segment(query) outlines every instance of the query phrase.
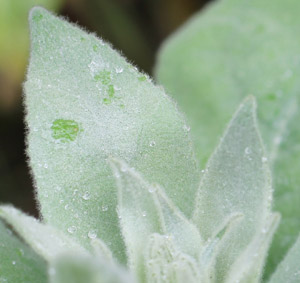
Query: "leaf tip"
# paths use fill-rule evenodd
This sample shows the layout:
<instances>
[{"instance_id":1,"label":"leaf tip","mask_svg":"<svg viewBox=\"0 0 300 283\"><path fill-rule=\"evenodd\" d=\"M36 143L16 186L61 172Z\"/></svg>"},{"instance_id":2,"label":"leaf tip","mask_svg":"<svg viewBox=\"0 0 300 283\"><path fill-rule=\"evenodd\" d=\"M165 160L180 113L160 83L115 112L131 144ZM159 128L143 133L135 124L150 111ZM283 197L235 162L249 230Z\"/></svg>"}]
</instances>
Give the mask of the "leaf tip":
<instances>
[{"instance_id":1,"label":"leaf tip","mask_svg":"<svg viewBox=\"0 0 300 283\"><path fill-rule=\"evenodd\" d=\"M45 8L38 6L36 6L32 8L29 13L29 21L32 25L32 23L36 23L43 19L46 14L49 13Z\"/></svg>"}]
</instances>

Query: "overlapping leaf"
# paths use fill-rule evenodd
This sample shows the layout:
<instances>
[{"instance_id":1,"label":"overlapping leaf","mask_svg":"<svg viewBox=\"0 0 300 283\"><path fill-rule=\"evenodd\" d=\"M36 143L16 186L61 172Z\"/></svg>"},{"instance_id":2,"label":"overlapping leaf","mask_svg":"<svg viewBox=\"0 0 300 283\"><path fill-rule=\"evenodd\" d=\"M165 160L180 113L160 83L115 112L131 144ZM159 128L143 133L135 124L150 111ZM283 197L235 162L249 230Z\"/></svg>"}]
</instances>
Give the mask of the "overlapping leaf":
<instances>
[{"instance_id":1,"label":"overlapping leaf","mask_svg":"<svg viewBox=\"0 0 300 283\"><path fill-rule=\"evenodd\" d=\"M30 248L30 247L20 240L10 228L6 226L2 220L0 220L0 282L13 282L36 283L47 283L47 269L46 262Z\"/></svg>"},{"instance_id":2,"label":"overlapping leaf","mask_svg":"<svg viewBox=\"0 0 300 283\"><path fill-rule=\"evenodd\" d=\"M159 283L160 282L187 282L194 283L201 282L201 277L200 276L199 269L195 260L187 255L179 251L174 243L172 238L157 234L154 234L150 236L146 249L145 254L145 264L147 268L147 282Z\"/></svg>"},{"instance_id":3,"label":"overlapping leaf","mask_svg":"<svg viewBox=\"0 0 300 283\"><path fill-rule=\"evenodd\" d=\"M268 274L272 271L296 239L300 229L300 192L299 188L300 178L298 171L300 164L300 154L299 145L300 129L298 123L300 116L299 111L300 75L300 47L298 33L300 25L299 16L300 2L296 0L264 0L218 0L194 17L165 43L159 54L156 71L158 79L174 96L188 117L200 165L204 165L213 150L217 138L242 97L251 94L257 96L259 122L269 155L269 159L274 169L275 207L282 215L282 220L272 245L269 259Z\"/></svg>"},{"instance_id":4,"label":"overlapping leaf","mask_svg":"<svg viewBox=\"0 0 300 283\"><path fill-rule=\"evenodd\" d=\"M265 159L265 154L260 136L257 127L255 112L256 107L254 98L248 97L240 106L230 123L219 145L208 162L206 169L202 178L198 194L193 220L196 224L205 240L207 240L217 235L227 221L228 223L228 218L235 214L242 214L243 218L226 236L226 241L224 241L216 259L215 273L217 282L222 282L226 276L232 264L236 261L238 256L242 253L253 240L256 234L265 226L270 210L272 195L270 174L267 163Z\"/></svg>"},{"instance_id":5,"label":"overlapping leaf","mask_svg":"<svg viewBox=\"0 0 300 283\"><path fill-rule=\"evenodd\" d=\"M172 238L172 241L179 252L197 259L202 247L202 241L198 230L174 205L166 196L158 185L151 185L144 180L136 171L123 162L113 159L111 161L115 176L119 189L118 211L119 211L120 222L127 249L129 260L129 266L131 270L136 273L141 282L147 279L147 270L145 270L148 260L145 256L146 243L153 234L157 233Z\"/></svg>"},{"instance_id":6,"label":"overlapping leaf","mask_svg":"<svg viewBox=\"0 0 300 283\"><path fill-rule=\"evenodd\" d=\"M36 219L32 217L28 216L24 214L20 211L10 206L0 206L0 217L13 227L18 234L33 250L47 261L51 261L61 254L69 251L82 253L82 254L86 253L85 249L83 248L77 243L63 232L58 230L55 228L41 223Z\"/></svg>"},{"instance_id":7,"label":"overlapping leaf","mask_svg":"<svg viewBox=\"0 0 300 283\"><path fill-rule=\"evenodd\" d=\"M164 187L169 198L187 215L191 215L191 205L198 183L198 174L187 127L182 116L161 88L154 86L147 76L139 72L107 44L101 40L58 18L40 8L35 8L30 14L31 36L31 56L25 88L27 112L26 121L29 129L28 138L28 152L44 220L74 237L83 245L89 247L89 234L95 234L107 244L120 261L125 261L123 243L120 235L116 210L117 192L111 171L106 161L107 156L118 156L128 162L143 174L151 182L158 182Z\"/></svg>"}]
</instances>

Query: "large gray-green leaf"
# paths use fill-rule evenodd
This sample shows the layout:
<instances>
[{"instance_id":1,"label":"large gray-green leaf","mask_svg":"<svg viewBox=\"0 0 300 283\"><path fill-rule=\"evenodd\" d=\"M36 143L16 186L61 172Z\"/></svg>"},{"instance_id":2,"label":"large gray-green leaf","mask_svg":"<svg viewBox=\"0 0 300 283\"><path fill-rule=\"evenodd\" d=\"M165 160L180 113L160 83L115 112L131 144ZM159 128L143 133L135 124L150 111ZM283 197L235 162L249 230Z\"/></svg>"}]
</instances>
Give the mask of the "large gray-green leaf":
<instances>
[{"instance_id":1,"label":"large gray-green leaf","mask_svg":"<svg viewBox=\"0 0 300 283\"><path fill-rule=\"evenodd\" d=\"M228 233L216 260L216 278L217 282L222 282L230 267L236 259L251 242L257 232L261 230L265 225L269 212L272 198L271 179L260 135L257 128L256 117L256 105L253 97L249 97L242 103L232 119L219 145L208 162L205 172L201 180L200 186L197 197L195 211L193 218L194 222L198 227L204 240L211 238L219 232L232 214L241 214L245 217Z\"/></svg>"},{"instance_id":2,"label":"large gray-green leaf","mask_svg":"<svg viewBox=\"0 0 300 283\"><path fill-rule=\"evenodd\" d=\"M120 235L116 210L117 192L111 171L106 161L109 155L120 157L136 168L151 182L158 182L164 187L169 197L187 215L191 214L191 203L194 197L198 181L198 174L187 127L182 116L161 88L154 86L148 77L138 71L106 43L40 8L35 8L30 14L31 36L31 56L25 88L27 112L26 120L28 127L28 152L41 206L41 212L45 221L69 233L84 245L89 247L88 234L91 230L107 243L119 260L125 261L123 243Z\"/></svg>"},{"instance_id":3,"label":"large gray-green leaf","mask_svg":"<svg viewBox=\"0 0 300 283\"><path fill-rule=\"evenodd\" d=\"M269 282L272 283L283 283L281 282L290 283L295 283L300 282L300 235L297 240L293 246L288 252L286 256L283 261L279 264L275 272L272 276Z\"/></svg>"},{"instance_id":4,"label":"large gray-green leaf","mask_svg":"<svg viewBox=\"0 0 300 283\"><path fill-rule=\"evenodd\" d=\"M24 243L15 235L13 231L4 224L2 220L0 220L0 282L13 282L36 283L47 283L47 271L46 262L35 253L29 246Z\"/></svg>"},{"instance_id":5,"label":"large gray-green leaf","mask_svg":"<svg viewBox=\"0 0 300 283\"><path fill-rule=\"evenodd\" d=\"M10 225L11 225L21 238L38 254L48 261L51 261L59 255L66 252L70 251L83 253L87 253L84 248L83 248L71 238L63 232L55 228L45 224L41 223L36 219L23 213L20 211L10 206L0 206L0 218L1 218Z\"/></svg>"},{"instance_id":6,"label":"large gray-green leaf","mask_svg":"<svg viewBox=\"0 0 300 283\"><path fill-rule=\"evenodd\" d=\"M252 93L258 100L258 114L260 127L269 153L269 158L274 167L275 191L275 210L279 210L282 215L282 220L274 239L270 254L269 272L274 268L297 237L300 229L300 192L299 185L300 152L299 148L300 130L298 123L300 116L298 109L300 88L300 41L298 36L300 25L299 15L300 0L219 0L207 7L204 12L196 15L164 44L159 54L156 72L158 79L174 96L187 115L200 164L204 165L214 148L217 139L233 111L243 97Z\"/></svg>"},{"instance_id":7,"label":"large gray-green leaf","mask_svg":"<svg viewBox=\"0 0 300 283\"><path fill-rule=\"evenodd\" d=\"M50 283L135 283L136 281L122 268L111 264L96 258L89 257L84 254L80 256L75 256L69 253L61 256L55 260L55 262L50 266L49 271Z\"/></svg>"},{"instance_id":8,"label":"large gray-green leaf","mask_svg":"<svg viewBox=\"0 0 300 283\"><path fill-rule=\"evenodd\" d=\"M144 262L145 248L145 243L153 233L160 233L172 238L178 250L191 256L197 258L200 252L202 245L202 241L199 233L197 229L175 206L167 197L159 185L147 183L140 174L123 162L115 159L111 159L112 168L119 188L118 199L118 211L123 234L127 248L130 269L133 270L141 281L145 280L146 275Z\"/></svg>"}]
</instances>

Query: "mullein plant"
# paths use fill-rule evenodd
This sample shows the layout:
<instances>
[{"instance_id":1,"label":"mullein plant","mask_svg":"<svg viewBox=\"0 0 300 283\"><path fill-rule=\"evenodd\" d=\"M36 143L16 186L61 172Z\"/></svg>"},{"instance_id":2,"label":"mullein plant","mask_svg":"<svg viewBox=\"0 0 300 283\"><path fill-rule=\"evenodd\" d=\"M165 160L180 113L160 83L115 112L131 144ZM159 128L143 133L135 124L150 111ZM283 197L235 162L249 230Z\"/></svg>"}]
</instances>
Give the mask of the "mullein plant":
<instances>
[{"instance_id":1,"label":"mullein plant","mask_svg":"<svg viewBox=\"0 0 300 283\"><path fill-rule=\"evenodd\" d=\"M41 220L31 217L8 205L0 206L0 282L103 283L181 282L202 283L225 282L300 282L300 240L297 235L300 229L297 220L290 226L290 220L299 218L297 203L300 193L294 180L288 196L283 197L283 187L272 183L272 173L289 170L283 164L297 165L297 135L292 133L299 131L296 121L298 97L296 80L287 78L277 81L277 76L289 61L284 56L294 59L296 44L278 59L275 55L288 43L283 40L273 47L281 23L281 17L276 23L276 11L282 12L285 4L273 0L277 7L264 15L266 1L244 1L224 0L211 5L201 16L197 16L165 43L159 55L156 70L157 79L165 85L179 101L179 107L186 110L186 119L161 87L155 85L151 79L129 63L107 43L39 7L33 9L29 17L31 32L31 53L26 82L24 86L27 130L27 153L35 185ZM259 37L252 38L266 53L257 53L244 43L251 40L252 25L259 26ZM256 71L252 64L240 58L249 53L257 57L265 69ZM263 89L263 79L269 87L272 75L277 88L286 93L281 96ZM235 43L225 30L235 28L240 35L236 49L224 48ZM212 148L233 110L241 102L216 148ZM285 3L290 8L299 4L291 0ZM254 91L244 99L241 95L249 94L252 86ZM258 120L256 116L256 98L258 102ZM243 73L243 80L234 71ZM262 77L266 69L268 77ZM264 38L260 46L257 41Z\"/></svg>"}]
</instances>

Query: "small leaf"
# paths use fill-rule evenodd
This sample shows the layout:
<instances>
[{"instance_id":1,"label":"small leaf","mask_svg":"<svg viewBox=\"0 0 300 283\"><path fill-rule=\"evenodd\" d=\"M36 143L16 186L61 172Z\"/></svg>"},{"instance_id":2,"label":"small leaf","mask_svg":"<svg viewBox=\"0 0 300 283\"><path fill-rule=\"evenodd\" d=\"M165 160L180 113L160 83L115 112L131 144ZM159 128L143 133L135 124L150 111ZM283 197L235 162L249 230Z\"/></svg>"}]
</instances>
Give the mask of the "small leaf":
<instances>
[{"instance_id":1,"label":"small leaf","mask_svg":"<svg viewBox=\"0 0 300 283\"><path fill-rule=\"evenodd\" d=\"M172 203L158 185L151 185L144 180L135 170L131 168L125 163L116 159L111 159L111 163L119 189L119 205L118 207L121 227L127 248L130 266L142 281L145 277L144 265L143 263L144 257L145 241L154 233L160 233L172 238L177 249L182 252L188 254L197 258L202 246L202 241L199 233L196 227L188 220L184 216Z\"/></svg>"},{"instance_id":2,"label":"small leaf","mask_svg":"<svg viewBox=\"0 0 300 283\"><path fill-rule=\"evenodd\" d=\"M27 245L18 238L10 228L5 225L0 218L0 282L7 282L42 283L47 283L47 269L46 262L38 255Z\"/></svg>"},{"instance_id":3,"label":"small leaf","mask_svg":"<svg viewBox=\"0 0 300 283\"><path fill-rule=\"evenodd\" d=\"M83 248L73 240L62 232L53 227L41 223L36 219L32 217L28 216L24 214L18 210L10 206L0 206L0 217L6 222L11 225L21 238L38 254L48 261L51 261L60 254L69 251L78 252L83 253L87 251Z\"/></svg>"},{"instance_id":4,"label":"small leaf","mask_svg":"<svg viewBox=\"0 0 300 283\"><path fill-rule=\"evenodd\" d=\"M199 269L195 260L191 257L185 254L180 252L177 248L171 237L155 234L150 236L148 244L145 255L145 262L147 273L147 282L186 282L197 283L201 282L200 279Z\"/></svg>"},{"instance_id":5,"label":"small leaf","mask_svg":"<svg viewBox=\"0 0 300 283\"><path fill-rule=\"evenodd\" d=\"M117 200L117 190L108 164L106 160L109 156L117 156L131 164L151 182L159 182L164 188L168 196L185 214L191 216L192 210L190 204L193 200L199 181L199 176L189 134L185 127L184 117L178 111L175 104L167 97L163 89L154 85L147 75L141 73L106 43L92 35L40 8L34 8L30 15L31 39L31 55L25 87L27 112L26 121L29 129L28 136L28 152L37 190L42 216L46 222L66 232L87 248L91 249L88 234L92 230L107 244L119 261L126 262L124 245L120 233L116 210Z\"/></svg>"},{"instance_id":6,"label":"small leaf","mask_svg":"<svg viewBox=\"0 0 300 283\"><path fill-rule=\"evenodd\" d=\"M289 283L296 283L300 282L300 235L297 240L290 250L288 252L284 259L278 266L276 270L269 281L269 283L280 283L284 282Z\"/></svg>"},{"instance_id":7,"label":"small leaf","mask_svg":"<svg viewBox=\"0 0 300 283\"><path fill-rule=\"evenodd\" d=\"M157 232L161 232L160 218L151 191L151 187L136 172L123 162L118 161L115 159L111 159L110 161L117 183L119 189L118 194L118 212L123 236L126 244L129 263L129 268L135 272L140 280L144 280L145 276L145 273L143 261L145 243L151 234Z\"/></svg>"},{"instance_id":8,"label":"small leaf","mask_svg":"<svg viewBox=\"0 0 300 283\"><path fill-rule=\"evenodd\" d=\"M157 186L153 188L153 194L157 203L157 208L160 212L161 222L163 234L168 235L172 238L176 246L180 251L190 255L197 258L202 247L203 243L200 235L198 230L194 224L187 219L185 217L168 199L161 189Z\"/></svg>"},{"instance_id":9,"label":"small leaf","mask_svg":"<svg viewBox=\"0 0 300 283\"><path fill-rule=\"evenodd\" d=\"M204 245L199 257L199 264L202 278L203 282L209 282L215 280L215 268L216 260L219 255L220 251L222 251L222 247L227 238L227 234L230 233L233 228L245 217L241 214L232 214L221 224L219 229L217 229L216 235L208 239Z\"/></svg>"},{"instance_id":10,"label":"small leaf","mask_svg":"<svg viewBox=\"0 0 300 283\"><path fill-rule=\"evenodd\" d=\"M264 151L262 143L257 127L255 115L255 101L251 96L242 103L232 119L219 145L208 162L207 167L201 181L200 187L198 193L193 221L198 227L201 234L205 240L217 235L223 225L232 214L243 214L244 218L228 234L216 261L216 281L222 281L232 264L243 250L249 245L258 230L265 225L266 218L269 212L272 197L270 172L266 163L263 159Z\"/></svg>"},{"instance_id":11,"label":"small leaf","mask_svg":"<svg viewBox=\"0 0 300 283\"><path fill-rule=\"evenodd\" d=\"M49 275L51 283L135 283L135 280L126 272L120 267L101 260L97 258L90 257L85 254L79 255L74 255L69 253L61 256L55 260L49 269Z\"/></svg>"},{"instance_id":12,"label":"small leaf","mask_svg":"<svg viewBox=\"0 0 300 283\"><path fill-rule=\"evenodd\" d=\"M238 282L261 282L262 274L268 250L270 246L274 233L278 226L280 219L280 214L272 214L267 220L266 226L262 228L262 230L257 232L252 242L236 261L230 269L229 274L226 280L227 283Z\"/></svg>"}]
</instances>

